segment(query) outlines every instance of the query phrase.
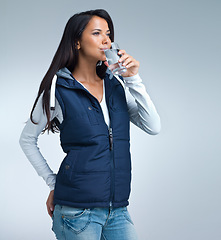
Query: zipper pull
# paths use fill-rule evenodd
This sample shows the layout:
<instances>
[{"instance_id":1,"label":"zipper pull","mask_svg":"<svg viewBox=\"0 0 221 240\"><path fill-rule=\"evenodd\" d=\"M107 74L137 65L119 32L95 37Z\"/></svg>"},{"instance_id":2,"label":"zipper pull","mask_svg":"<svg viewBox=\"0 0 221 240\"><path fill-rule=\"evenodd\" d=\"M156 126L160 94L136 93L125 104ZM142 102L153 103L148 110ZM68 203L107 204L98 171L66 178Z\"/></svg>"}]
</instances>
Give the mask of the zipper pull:
<instances>
[{"instance_id":1,"label":"zipper pull","mask_svg":"<svg viewBox=\"0 0 221 240\"><path fill-rule=\"evenodd\" d=\"M112 128L109 128L109 138L110 146L110 150L114 149L113 148L113 141Z\"/></svg>"}]
</instances>

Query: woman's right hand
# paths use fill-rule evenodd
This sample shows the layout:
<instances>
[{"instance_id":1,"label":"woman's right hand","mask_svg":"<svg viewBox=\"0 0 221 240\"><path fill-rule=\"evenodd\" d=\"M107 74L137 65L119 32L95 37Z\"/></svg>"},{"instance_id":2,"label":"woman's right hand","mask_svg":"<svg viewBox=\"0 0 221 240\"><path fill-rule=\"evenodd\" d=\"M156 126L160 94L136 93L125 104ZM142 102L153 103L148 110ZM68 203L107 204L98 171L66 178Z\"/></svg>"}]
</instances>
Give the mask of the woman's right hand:
<instances>
[{"instance_id":1,"label":"woman's right hand","mask_svg":"<svg viewBox=\"0 0 221 240\"><path fill-rule=\"evenodd\" d=\"M53 205L54 195L54 190L52 190L49 194L46 204L47 208L48 214L52 217L54 209L54 203Z\"/></svg>"}]
</instances>

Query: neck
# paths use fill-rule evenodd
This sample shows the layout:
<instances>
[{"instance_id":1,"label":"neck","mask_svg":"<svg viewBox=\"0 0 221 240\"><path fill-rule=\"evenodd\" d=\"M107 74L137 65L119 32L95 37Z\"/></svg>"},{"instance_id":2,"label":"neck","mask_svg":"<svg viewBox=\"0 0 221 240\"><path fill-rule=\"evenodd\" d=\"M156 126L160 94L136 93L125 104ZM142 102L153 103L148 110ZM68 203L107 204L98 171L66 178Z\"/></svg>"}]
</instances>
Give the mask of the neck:
<instances>
[{"instance_id":1,"label":"neck","mask_svg":"<svg viewBox=\"0 0 221 240\"><path fill-rule=\"evenodd\" d=\"M79 55L78 63L75 68L72 74L74 77L74 78L83 83L88 82L86 83L91 83L96 82L100 80L101 80L98 76L96 72L96 67L97 61L93 59L88 59L84 58Z\"/></svg>"}]
</instances>

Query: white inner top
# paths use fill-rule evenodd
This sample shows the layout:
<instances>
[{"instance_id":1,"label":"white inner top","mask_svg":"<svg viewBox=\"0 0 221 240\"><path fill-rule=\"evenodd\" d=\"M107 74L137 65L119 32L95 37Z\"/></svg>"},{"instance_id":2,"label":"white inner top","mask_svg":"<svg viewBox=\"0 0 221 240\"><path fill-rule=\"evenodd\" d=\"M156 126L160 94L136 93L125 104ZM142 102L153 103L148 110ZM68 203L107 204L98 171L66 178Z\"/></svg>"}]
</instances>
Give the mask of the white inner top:
<instances>
[{"instance_id":1,"label":"white inner top","mask_svg":"<svg viewBox=\"0 0 221 240\"><path fill-rule=\"evenodd\" d=\"M101 108L103 112L104 119L108 127L109 127L110 122L108 109L106 104L105 97L105 88L104 79L103 82L103 95L102 99L100 103ZM89 91L82 83L78 81L83 87Z\"/></svg>"}]
</instances>

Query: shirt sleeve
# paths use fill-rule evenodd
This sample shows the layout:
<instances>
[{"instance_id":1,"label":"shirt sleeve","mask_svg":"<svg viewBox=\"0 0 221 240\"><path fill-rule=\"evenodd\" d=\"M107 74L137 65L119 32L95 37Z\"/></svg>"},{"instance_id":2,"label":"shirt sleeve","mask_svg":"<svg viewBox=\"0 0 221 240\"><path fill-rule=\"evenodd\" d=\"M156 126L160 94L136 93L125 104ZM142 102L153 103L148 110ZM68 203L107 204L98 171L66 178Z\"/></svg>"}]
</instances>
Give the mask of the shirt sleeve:
<instances>
[{"instance_id":1,"label":"shirt sleeve","mask_svg":"<svg viewBox=\"0 0 221 240\"><path fill-rule=\"evenodd\" d=\"M43 113L42 103L42 99L43 95L42 93L39 98L35 108L33 112L33 118L34 122L36 122L39 124L34 124L29 118L20 136L19 143L23 151L28 159L35 169L39 176L41 176L45 181L48 186L49 186L50 190L53 190L55 185L56 176L51 169L47 163L45 158L42 155L39 149L37 144L39 135L45 127L47 123L47 118L45 113ZM60 112L58 103L56 100L56 105L55 110L50 112L51 114L51 120L55 117L60 118L59 113Z\"/></svg>"},{"instance_id":2,"label":"shirt sleeve","mask_svg":"<svg viewBox=\"0 0 221 240\"><path fill-rule=\"evenodd\" d=\"M124 82L125 91L128 108L128 110L130 117L130 121L137 126L149 134L154 135L158 134L160 132L161 126L160 118L154 105L150 97L146 91L146 89L139 74L137 72L137 74L131 77L125 77L123 78Z\"/></svg>"}]
</instances>

